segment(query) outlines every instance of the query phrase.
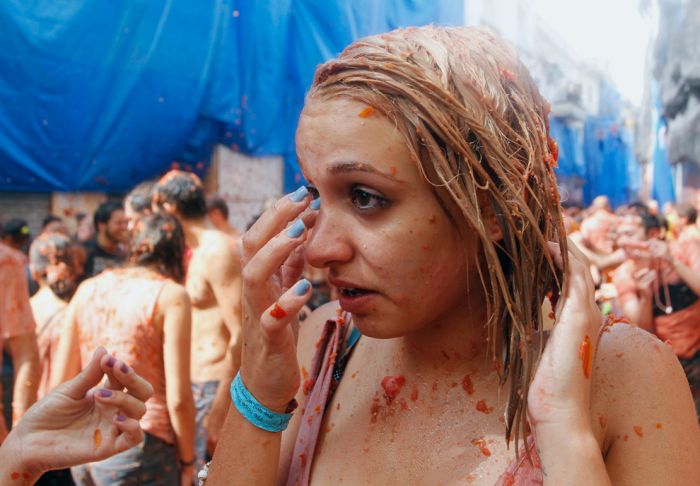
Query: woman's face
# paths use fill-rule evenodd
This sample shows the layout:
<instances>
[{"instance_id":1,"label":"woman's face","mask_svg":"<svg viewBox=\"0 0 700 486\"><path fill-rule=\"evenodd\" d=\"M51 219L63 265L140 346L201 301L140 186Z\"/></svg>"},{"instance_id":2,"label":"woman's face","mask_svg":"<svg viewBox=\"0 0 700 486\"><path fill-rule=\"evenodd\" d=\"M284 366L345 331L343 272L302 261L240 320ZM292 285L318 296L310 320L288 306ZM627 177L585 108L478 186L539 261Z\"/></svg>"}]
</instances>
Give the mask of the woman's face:
<instances>
[{"instance_id":1,"label":"woman's face","mask_svg":"<svg viewBox=\"0 0 700 486\"><path fill-rule=\"evenodd\" d=\"M412 158L400 133L388 119L361 103L344 98L331 101L309 100L302 113L297 134L297 151L302 170L309 183L320 194L321 206L318 218L308 237L306 248L306 259L313 267L328 267L330 283L340 288L340 306L353 314L354 321L365 335L387 338L404 335L436 322L444 322L461 315L467 309L468 292L473 296L481 293L481 284L475 267L468 269L467 260L473 262L477 248L476 237L460 235Z\"/></svg>"}]
</instances>

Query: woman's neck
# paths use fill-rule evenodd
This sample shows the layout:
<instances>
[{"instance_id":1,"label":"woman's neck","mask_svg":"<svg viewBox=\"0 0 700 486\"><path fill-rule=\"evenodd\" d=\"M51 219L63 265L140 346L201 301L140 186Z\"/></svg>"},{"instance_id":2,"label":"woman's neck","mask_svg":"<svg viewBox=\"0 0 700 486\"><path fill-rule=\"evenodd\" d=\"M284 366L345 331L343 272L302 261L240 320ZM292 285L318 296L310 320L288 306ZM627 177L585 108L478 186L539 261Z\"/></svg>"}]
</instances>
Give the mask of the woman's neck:
<instances>
[{"instance_id":1,"label":"woman's neck","mask_svg":"<svg viewBox=\"0 0 700 486\"><path fill-rule=\"evenodd\" d=\"M493 357L489 349L488 332L486 325L486 313L482 301L478 307L472 305L472 310L466 305L454 312L448 317L435 321L412 333L391 341L391 355L398 359L399 366L409 373L429 373L433 371L452 373L473 372L490 373L495 370Z\"/></svg>"}]
</instances>

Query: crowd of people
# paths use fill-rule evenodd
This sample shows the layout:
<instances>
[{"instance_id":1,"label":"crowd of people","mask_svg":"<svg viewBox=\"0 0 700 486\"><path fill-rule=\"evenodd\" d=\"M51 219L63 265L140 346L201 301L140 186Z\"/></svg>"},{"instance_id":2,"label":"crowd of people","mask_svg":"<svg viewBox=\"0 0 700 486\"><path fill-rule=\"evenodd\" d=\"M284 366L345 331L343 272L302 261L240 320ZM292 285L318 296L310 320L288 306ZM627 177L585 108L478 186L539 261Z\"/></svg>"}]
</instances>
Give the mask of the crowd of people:
<instances>
[{"instance_id":1,"label":"crowd of people","mask_svg":"<svg viewBox=\"0 0 700 486\"><path fill-rule=\"evenodd\" d=\"M558 199L555 171L558 148L549 135L549 106L510 46L483 29L423 27L364 38L318 69L299 121L296 153L308 184L272 203L242 236L230 225L224 200L208 199L197 175L176 170L134 188L121 202L106 201L71 234L60 218L48 217L40 234L31 241L26 222L8 221L0 250L0 330L13 366L12 430L1 450L0 479L48 484L305 484L690 484L700 476L700 401L700 238L696 208L686 205L665 208L663 216L653 204L633 203L613 211L603 196L586 209ZM34 446L22 457L22 440ZM0 420L0 441L8 434Z\"/></svg>"}]
</instances>

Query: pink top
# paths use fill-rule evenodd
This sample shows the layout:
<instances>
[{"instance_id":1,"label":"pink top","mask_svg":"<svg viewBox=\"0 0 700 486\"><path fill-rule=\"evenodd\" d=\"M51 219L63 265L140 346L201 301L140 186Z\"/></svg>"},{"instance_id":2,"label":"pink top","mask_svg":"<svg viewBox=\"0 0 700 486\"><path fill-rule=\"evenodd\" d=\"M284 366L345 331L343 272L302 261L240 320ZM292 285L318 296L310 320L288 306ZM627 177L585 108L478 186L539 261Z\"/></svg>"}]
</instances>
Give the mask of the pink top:
<instances>
[{"instance_id":1,"label":"pink top","mask_svg":"<svg viewBox=\"0 0 700 486\"><path fill-rule=\"evenodd\" d=\"M309 373L310 378L303 386L311 389L301 406L303 413L300 427L298 431L286 486L305 486L309 485L312 462L323 419L323 414L330 399L333 383L333 371L347 334L348 326L342 317L336 321L326 321ZM497 482L495 486L543 486L543 477L535 449L534 441L531 436L527 441L533 463L529 462L523 446L518 459L511 463Z\"/></svg>"},{"instance_id":2,"label":"pink top","mask_svg":"<svg viewBox=\"0 0 700 486\"><path fill-rule=\"evenodd\" d=\"M77 315L81 361L87 363L98 346L105 346L116 358L124 361L153 386L154 394L146 403L146 412L140 422L143 430L169 443L174 443L175 438L166 404L166 392L163 353L163 334L154 321L158 299L167 279L138 275L128 269L116 269L106 271L91 279L91 294L87 299L88 305L82 306Z\"/></svg>"},{"instance_id":3,"label":"pink top","mask_svg":"<svg viewBox=\"0 0 700 486\"><path fill-rule=\"evenodd\" d=\"M48 394L51 389L50 384L50 379L52 368L52 360L55 358L59 343L62 329L62 323L66 308L66 306L56 312L37 328L37 343L41 373L37 398L41 399Z\"/></svg>"},{"instance_id":4,"label":"pink top","mask_svg":"<svg viewBox=\"0 0 700 486\"><path fill-rule=\"evenodd\" d=\"M29 301L28 289L24 271L24 262L26 258L23 254L6 245L0 243L0 351L3 347L4 340L27 333L33 333L36 326ZM1 442L6 432L4 420L0 420L0 440ZM0 414L3 406L0 402ZM0 384L0 395L2 390Z\"/></svg>"}]
</instances>

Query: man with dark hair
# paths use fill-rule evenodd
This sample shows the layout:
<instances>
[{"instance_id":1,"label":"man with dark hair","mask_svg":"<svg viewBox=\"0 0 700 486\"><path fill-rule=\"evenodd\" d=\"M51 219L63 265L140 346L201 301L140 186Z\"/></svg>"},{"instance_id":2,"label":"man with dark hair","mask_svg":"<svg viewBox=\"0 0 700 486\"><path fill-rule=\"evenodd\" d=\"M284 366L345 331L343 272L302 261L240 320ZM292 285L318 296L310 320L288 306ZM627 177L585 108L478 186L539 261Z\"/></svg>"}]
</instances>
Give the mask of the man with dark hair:
<instances>
[{"instance_id":1,"label":"man with dark hair","mask_svg":"<svg viewBox=\"0 0 700 486\"><path fill-rule=\"evenodd\" d=\"M26 256L26 247L30 237L30 230L28 224L25 220L15 218L8 221L2 228L2 242Z\"/></svg>"},{"instance_id":2,"label":"man with dark hair","mask_svg":"<svg viewBox=\"0 0 700 486\"><path fill-rule=\"evenodd\" d=\"M229 223L229 211L227 203L223 198L216 196L212 196L207 199L207 211L209 219L214 226L219 230L235 238L239 237L239 234L235 228Z\"/></svg>"},{"instance_id":3,"label":"man with dark hair","mask_svg":"<svg viewBox=\"0 0 700 486\"><path fill-rule=\"evenodd\" d=\"M144 181L133 188L125 198L125 213L128 220L129 231L132 229L137 219L141 217L152 213L152 208L153 192L155 185L155 181Z\"/></svg>"},{"instance_id":4,"label":"man with dark hair","mask_svg":"<svg viewBox=\"0 0 700 486\"><path fill-rule=\"evenodd\" d=\"M239 241L212 227L207 217L207 208L202 183L196 175L187 172L171 171L164 176L155 187L153 197L154 209L175 215L182 225L189 256L186 265L186 288L192 302L192 337L191 374L196 410L196 422L195 445L198 470L202 466L207 452L212 453L218 439L230 403L229 386L240 365L241 333L241 275Z\"/></svg>"},{"instance_id":5,"label":"man with dark hair","mask_svg":"<svg viewBox=\"0 0 700 486\"><path fill-rule=\"evenodd\" d=\"M85 245L87 255L84 267L84 277L88 278L97 275L106 269L120 266L123 262L125 257L122 245L128 241L128 233L127 222L122 203L113 201L108 201L101 204L94 214L93 219L96 234L93 240L88 241Z\"/></svg>"}]
</instances>

